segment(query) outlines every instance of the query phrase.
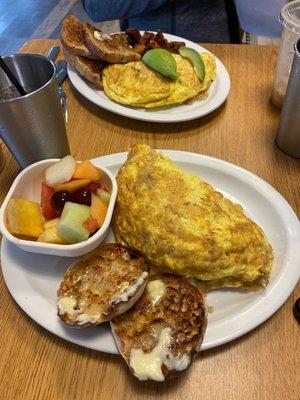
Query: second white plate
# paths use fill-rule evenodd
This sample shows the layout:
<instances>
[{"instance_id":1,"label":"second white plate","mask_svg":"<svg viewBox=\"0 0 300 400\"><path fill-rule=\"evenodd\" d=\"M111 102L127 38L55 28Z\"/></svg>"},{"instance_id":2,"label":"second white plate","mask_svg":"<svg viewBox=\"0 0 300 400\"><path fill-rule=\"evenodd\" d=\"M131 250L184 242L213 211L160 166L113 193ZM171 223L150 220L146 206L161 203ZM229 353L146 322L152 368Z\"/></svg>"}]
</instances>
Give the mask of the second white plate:
<instances>
[{"instance_id":1,"label":"second white plate","mask_svg":"<svg viewBox=\"0 0 300 400\"><path fill-rule=\"evenodd\" d=\"M157 122L162 122L166 123L187 121L202 117L217 109L227 98L230 88L230 80L229 75L225 67L220 60L216 57L216 66L217 72L216 77L208 92L208 97L204 100L196 100L192 103L147 110L140 108L126 106L113 102L107 97L103 91L98 90L81 77L69 64L68 67L68 75L74 87L85 97L97 105L107 110L123 116L139 120ZM205 48L185 39L168 34L164 34L165 38L171 41L184 41L187 47L193 48L199 52L209 52Z\"/></svg>"},{"instance_id":2,"label":"second white plate","mask_svg":"<svg viewBox=\"0 0 300 400\"><path fill-rule=\"evenodd\" d=\"M265 289L258 292L245 292L237 290L219 290L208 294L207 302L215 310L208 316L208 326L204 339L202 349L208 349L230 341L250 331L270 317L282 305L293 290L299 278L300 254L298 250L300 238L300 227L298 219L287 202L277 191L264 181L246 170L221 160L197 154L178 151L165 150L164 153L169 156L184 170L191 172L211 184L233 201L241 204L249 216L262 227L274 250L275 258L269 284ZM41 326L60 337L84 347L111 353L118 353L108 325L101 325L97 327L83 330L75 330L65 326L56 315L56 292L64 273L72 259L24 252L3 238L1 250L1 260L4 278L8 288L15 300L26 313ZM104 166L115 174L126 159L126 153L119 153L97 158L93 161L100 166ZM114 241L112 233L106 241Z\"/></svg>"}]
</instances>

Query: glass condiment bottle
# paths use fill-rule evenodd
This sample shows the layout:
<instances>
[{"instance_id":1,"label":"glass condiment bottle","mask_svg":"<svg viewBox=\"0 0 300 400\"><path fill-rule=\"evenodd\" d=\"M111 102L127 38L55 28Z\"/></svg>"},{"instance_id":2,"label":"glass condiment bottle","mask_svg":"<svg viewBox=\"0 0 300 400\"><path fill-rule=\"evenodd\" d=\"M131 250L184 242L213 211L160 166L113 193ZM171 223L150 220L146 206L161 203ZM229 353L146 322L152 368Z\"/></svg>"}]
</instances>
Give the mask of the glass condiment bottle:
<instances>
[{"instance_id":1,"label":"glass condiment bottle","mask_svg":"<svg viewBox=\"0 0 300 400\"><path fill-rule=\"evenodd\" d=\"M291 156L296 158L300 158L300 38L294 46L295 51L286 93L283 104L277 133L275 141L277 145L282 151Z\"/></svg>"},{"instance_id":2,"label":"glass condiment bottle","mask_svg":"<svg viewBox=\"0 0 300 400\"><path fill-rule=\"evenodd\" d=\"M296 0L288 3L283 7L279 15L279 19L283 27L276 68L273 90L271 97L272 103L281 108L283 103L287 87L290 72L294 54L294 45L300 37L300 1Z\"/></svg>"}]
</instances>

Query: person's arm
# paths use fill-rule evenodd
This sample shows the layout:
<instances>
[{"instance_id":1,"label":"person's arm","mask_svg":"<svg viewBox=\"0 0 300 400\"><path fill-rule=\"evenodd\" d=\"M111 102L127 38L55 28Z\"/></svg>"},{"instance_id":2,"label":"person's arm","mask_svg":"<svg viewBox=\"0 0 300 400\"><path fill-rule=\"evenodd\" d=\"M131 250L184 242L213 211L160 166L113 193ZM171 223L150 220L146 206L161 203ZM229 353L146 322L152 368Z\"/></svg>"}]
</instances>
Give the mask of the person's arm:
<instances>
[{"instance_id":1,"label":"person's arm","mask_svg":"<svg viewBox=\"0 0 300 400\"><path fill-rule=\"evenodd\" d=\"M119 19L127 18L140 15L159 8L163 4L168 0L100 0L81 0L84 8L87 13L93 20L97 22L114 20Z\"/></svg>"}]
</instances>

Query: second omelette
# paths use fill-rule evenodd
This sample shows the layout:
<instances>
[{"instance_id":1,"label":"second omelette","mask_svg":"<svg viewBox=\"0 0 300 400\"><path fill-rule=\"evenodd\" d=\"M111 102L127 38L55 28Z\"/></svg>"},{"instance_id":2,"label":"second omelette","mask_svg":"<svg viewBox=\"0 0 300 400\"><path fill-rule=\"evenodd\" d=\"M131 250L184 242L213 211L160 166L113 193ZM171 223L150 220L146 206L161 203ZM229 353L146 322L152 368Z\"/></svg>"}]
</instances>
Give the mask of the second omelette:
<instances>
[{"instance_id":1,"label":"second omelette","mask_svg":"<svg viewBox=\"0 0 300 400\"><path fill-rule=\"evenodd\" d=\"M247 289L257 289L267 284L273 261L273 251L261 228L245 215L241 206L230 201L208 184L197 177L184 172L167 157L155 151L146 145L136 145L131 148L127 160L120 170L117 177L118 187L118 194L114 216L114 229L117 241L143 254L153 266L160 270L198 279L205 282L207 290L222 287L239 287Z\"/></svg>"},{"instance_id":2,"label":"second omelette","mask_svg":"<svg viewBox=\"0 0 300 400\"><path fill-rule=\"evenodd\" d=\"M180 104L206 91L215 77L216 73L215 61L214 56L209 53L201 53L206 71L205 80L201 83L194 69L190 62L182 57L178 54L172 54L176 62L178 79L173 81L150 68L141 61L124 64L113 64L106 67L103 72L103 87L106 94L110 99L118 103L139 107L150 108Z\"/></svg>"}]
</instances>

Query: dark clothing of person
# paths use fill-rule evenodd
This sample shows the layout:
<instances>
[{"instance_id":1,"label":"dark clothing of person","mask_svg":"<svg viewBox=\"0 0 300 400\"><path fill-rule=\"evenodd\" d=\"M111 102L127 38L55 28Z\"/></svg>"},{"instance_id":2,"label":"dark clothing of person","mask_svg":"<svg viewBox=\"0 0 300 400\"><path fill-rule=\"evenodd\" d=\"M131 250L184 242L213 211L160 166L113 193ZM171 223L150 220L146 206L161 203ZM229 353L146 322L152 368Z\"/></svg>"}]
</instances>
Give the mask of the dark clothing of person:
<instances>
[{"instance_id":1,"label":"dark clothing of person","mask_svg":"<svg viewBox=\"0 0 300 400\"><path fill-rule=\"evenodd\" d=\"M121 28L124 30L129 27L145 30L155 31L160 30L163 32L172 34L197 42L230 43L229 25L226 10L226 0L122 0L118 1L104 0L82 0L83 7L87 13L94 21L98 22L119 19L121 20Z\"/></svg>"}]
</instances>

